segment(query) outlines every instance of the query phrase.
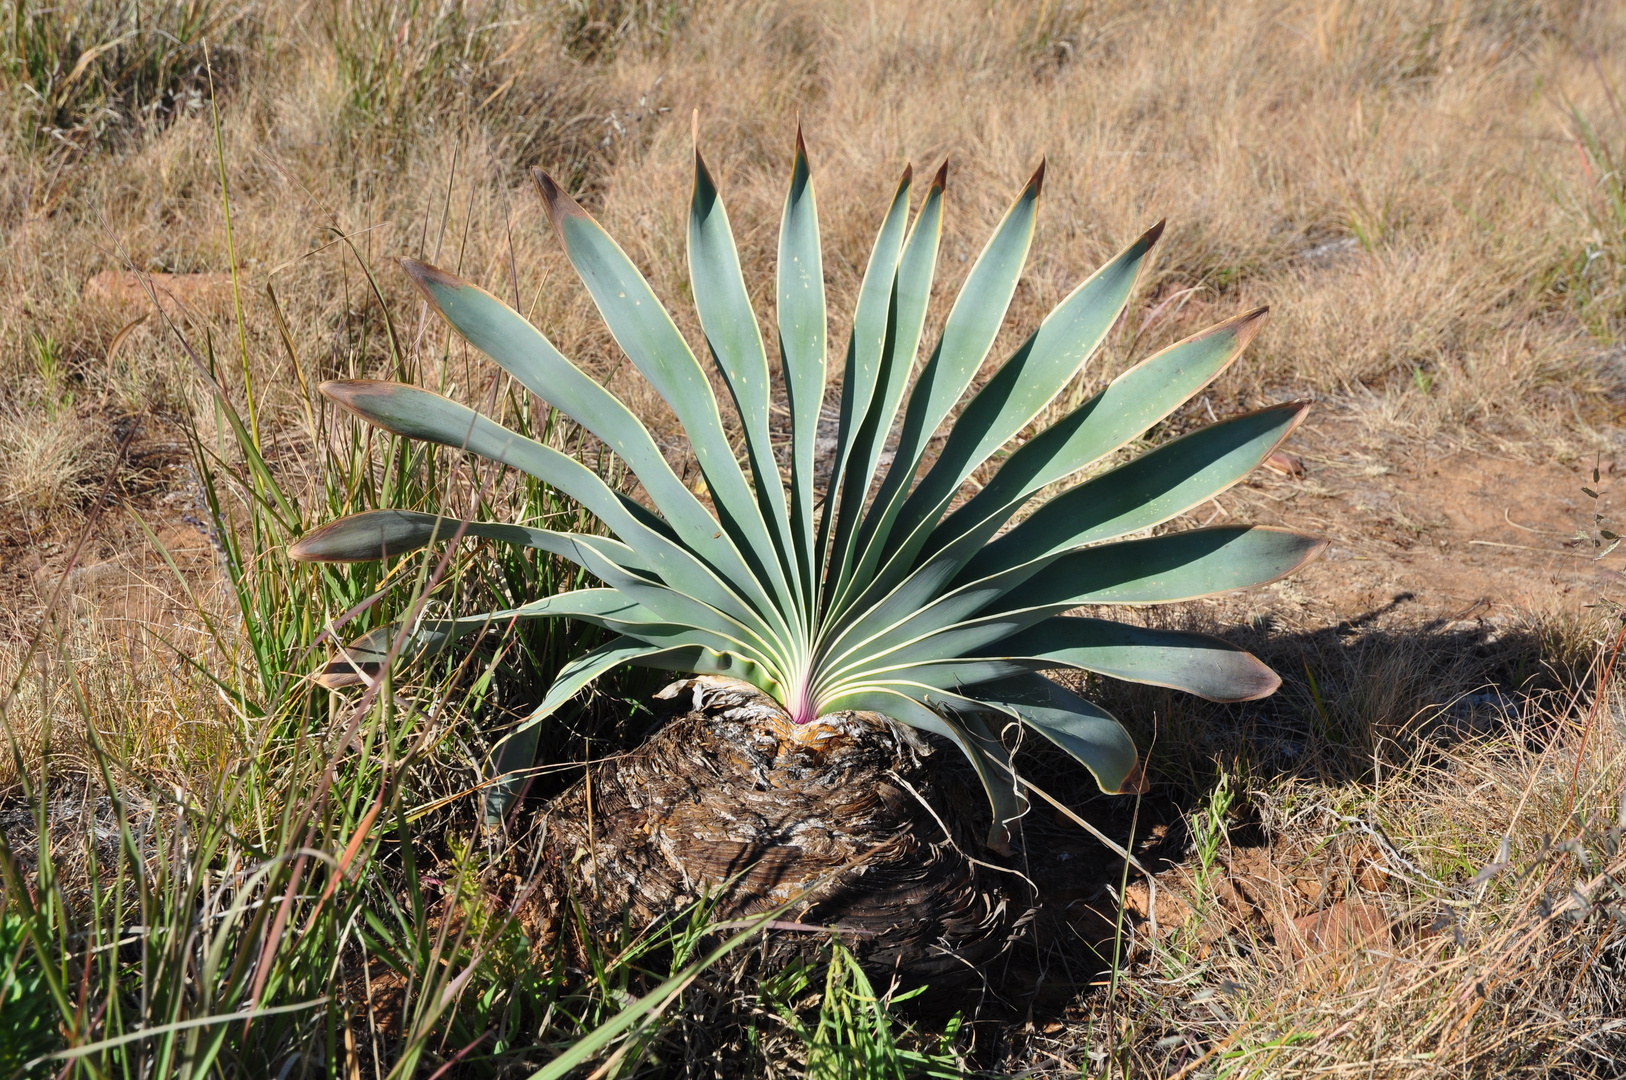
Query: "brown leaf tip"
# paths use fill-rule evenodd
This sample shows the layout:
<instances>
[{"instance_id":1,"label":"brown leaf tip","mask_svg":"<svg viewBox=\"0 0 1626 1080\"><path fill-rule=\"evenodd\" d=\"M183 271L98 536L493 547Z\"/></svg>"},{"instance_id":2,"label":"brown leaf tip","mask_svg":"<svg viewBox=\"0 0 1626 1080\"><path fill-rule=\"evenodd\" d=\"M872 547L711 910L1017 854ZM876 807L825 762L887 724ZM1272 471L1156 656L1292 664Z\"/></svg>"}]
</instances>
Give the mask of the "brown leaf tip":
<instances>
[{"instance_id":1,"label":"brown leaf tip","mask_svg":"<svg viewBox=\"0 0 1626 1080\"><path fill-rule=\"evenodd\" d=\"M349 411L354 411L354 402L366 396L368 389L376 383L372 380L329 380L321 382L318 387L318 392L337 405Z\"/></svg>"},{"instance_id":2,"label":"brown leaf tip","mask_svg":"<svg viewBox=\"0 0 1626 1080\"><path fill-rule=\"evenodd\" d=\"M550 175L540 168L533 167L531 173L556 229L561 229L563 220L565 216L588 217L586 213L575 200L558 185Z\"/></svg>"},{"instance_id":3,"label":"brown leaf tip","mask_svg":"<svg viewBox=\"0 0 1626 1080\"><path fill-rule=\"evenodd\" d=\"M1134 765L1115 794L1128 794L1143 795L1151 788L1146 778L1143 764L1138 758Z\"/></svg>"},{"instance_id":4,"label":"brown leaf tip","mask_svg":"<svg viewBox=\"0 0 1626 1080\"><path fill-rule=\"evenodd\" d=\"M352 662L342 658L329 662L311 681L327 689L336 689L365 684L376 678L382 669L382 665L375 662Z\"/></svg>"},{"instance_id":5,"label":"brown leaf tip","mask_svg":"<svg viewBox=\"0 0 1626 1080\"><path fill-rule=\"evenodd\" d=\"M936 172L932 181L931 188L940 192L946 190L946 182L948 166L948 160L946 157Z\"/></svg>"},{"instance_id":6,"label":"brown leaf tip","mask_svg":"<svg viewBox=\"0 0 1626 1080\"><path fill-rule=\"evenodd\" d=\"M1220 325L1230 327L1236 335L1240 348L1246 347L1262 327L1264 319L1269 310L1268 306L1261 306L1236 317Z\"/></svg>"},{"instance_id":7,"label":"brown leaf tip","mask_svg":"<svg viewBox=\"0 0 1626 1080\"><path fill-rule=\"evenodd\" d=\"M1139 243L1148 249L1156 244L1165 230L1166 224L1166 219L1161 219L1146 231L1140 239Z\"/></svg>"},{"instance_id":8,"label":"brown leaf tip","mask_svg":"<svg viewBox=\"0 0 1626 1080\"><path fill-rule=\"evenodd\" d=\"M430 284L454 290L461 287L465 284L454 275L431 264L409 257L402 257L398 260L408 275L422 288Z\"/></svg>"},{"instance_id":9,"label":"brown leaf tip","mask_svg":"<svg viewBox=\"0 0 1626 1080\"><path fill-rule=\"evenodd\" d=\"M1047 162L1046 157L1041 157L1041 161L1027 184L1027 188L1031 190L1034 197L1038 197L1042 191Z\"/></svg>"}]
</instances>

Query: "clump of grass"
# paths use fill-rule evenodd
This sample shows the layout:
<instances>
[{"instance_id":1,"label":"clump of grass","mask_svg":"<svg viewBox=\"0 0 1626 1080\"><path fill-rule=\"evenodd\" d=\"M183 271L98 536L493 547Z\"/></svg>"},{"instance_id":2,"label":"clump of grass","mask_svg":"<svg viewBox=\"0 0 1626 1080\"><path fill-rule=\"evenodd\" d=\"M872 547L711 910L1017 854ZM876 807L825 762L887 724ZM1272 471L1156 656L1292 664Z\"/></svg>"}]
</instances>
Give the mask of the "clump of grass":
<instances>
[{"instance_id":1,"label":"clump of grass","mask_svg":"<svg viewBox=\"0 0 1626 1080\"><path fill-rule=\"evenodd\" d=\"M1596 120L1574 100L1564 104L1566 133L1579 157L1582 183L1571 204L1573 212L1584 228L1583 242L1572 272L1577 306L1582 318L1604 342L1616 340L1626 325L1620 314L1626 295L1626 108L1609 76L1599 66L1597 73L1605 95L1604 107Z\"/></svg>"},{"instance_id":2,"label":"clump of grass","mask_svg":"<svg viewBox=\"0 0 1626 1080\"><path fill-rule=\"evenodd\" d=\"M202 111L211 96L208 49L224 76L253 27L253 3L215 0L86 0L82 3L41 4L32 0L11 0L4 11L6 45L0 78L15 110L13 122L26 146L37 150L55 146L79 150L110 145L164 126L176 116Z\"/></svg>"},{"instance_id":3,"label":"clump of grass","mask_svg":"<svg viewBox=\"0 0 1626 1080\"><path fill-rule=\"evenodd\" d=\"M0 1071L9 1076L18 1075L34 1059L54 1050L53 1006L47 994L44 973L30 945L23 918L11 911L0 912L0 981Z\"/></svg>"},{"instance_id":4,"label":"clump of grass","mask_svg":"<svg viewBox=\"0 0 1626 1080\"><path fill-rule=\"evenodd\" d=\"M0 406L0 501L14 514L35 522L51 519L70 509L83 505L99 486L114 455L104 433L95 425L66 410L44 419L13 406Z\"/></svg>"},{"instance_id":5,"label":"clump of grass","mask_svg":"<svg viewBox=\"0 0 1626 1080\"><path fill-rule=\"evenodd\" d=\"M52 338L35 333L26 342L33 361L33 380L0 398L0 502L31 523L39 524L87 501L113 462L113 452L100 425L76 412L74 381L68 373L60 345Z\"/></svg>"},{"instance_id":6,"label":"clump of grass","mask_svg":"<svg viewBox=\"0 0 1626 1080\"><path fill-rule=\"evenodd\" d=\"M550 489L495 470L483 475L392 440L375 462L369 431L313 410L304 460L269 462L254 415L238 411L206 339L200 348L176 336L208 391L212 425L189 427L193 463L219 554L218 580L183 571L177 557L148 532L193 605L194 626L147 626L148 643L168 664L128 664L111 683L82 668L69 629L49 618L10 680L0 713L9 753L9 791L0 805L0 910L5 916L5 988L40 985L29 1022L26 1067L108 1072L272 1074L303 1063L337 1076L376 1066L404 1076L457 1061L481 1074L539 1066L619 1016L638 1019L608 1050L633 1063L660 1048L663 1006L693 980L698 947L711 931L704 915L642 930L592 960L596 978L581 981L525 937L516 913L525 892L497 899L514 857L474 819L485 748L533 685L547 686L559 665L597 642L578 627L536 627L521 635L497 626L473 656L381 673L348 701L315 687L306 676L334 641L379 620L513 602L578 584L571 571L533 553L461 553L338 570L293 564L285 551L308 522L383 499L436 512L502 515L579 530L592 526ZM163 694L219 739L214 760L154 776L148 753L122 754L121 735ZM530 402L492 387L487 400L523 428L533 415ZM584 711L555 740L573 748L584 731L609 740L614 732ZM538 437L565 444L543 411ZM419 359L392 351L403 371ZM660 991L637 1012L636 995Z\"/></svg>"},{"instance_id":7,"label":"clump of grass","mask_svg":"<svg viewBox=\"0 0 1626 1080\"><path fill-rule=\"evenodd\" d=\"M556 5L554 17L563 51L570 57L589 62L602 62L613 60L617 52L628 43L645 47L670 35L690 14L695 0L562 0Z\"/></svg>"},{"instance_id":8,"label":"clump of grass","mask_svg":"<svg viewBox=\"0 0 1626 1080\"><path fill-rule=\"evenodd\" d=\"M458 0L452 3L422 2L381 4L358 0L343 0L328 6L326 30L346 89L347 125L366 138L360 149L367 154L389 153L396 161L425 133L453 117L466 118L506 90L508 56L501 54L518 13L510 0Z\"/></svg>"},{"instance_id":9,"label":"clump of grass","mask_svg":"<svg viewBox=\"0 0 1626 1080\"><path fill-rule=\"evenodd\" d=\"M924 1037L892 1015L894 1008L927 993L925 986L900 994L878 994L865 971L838 938L832 938L818 965L799 960L762 980L759 991L762 1000L801 1044L807 1077L825 1080L907 1080L912 1077L953 1079L964 1075L967 1064L954 1047L962 1024L957 1014L940 1031ZM813 992L814 980L821 966L824 974L822 992Z\"/></svg>"}]
</instances>

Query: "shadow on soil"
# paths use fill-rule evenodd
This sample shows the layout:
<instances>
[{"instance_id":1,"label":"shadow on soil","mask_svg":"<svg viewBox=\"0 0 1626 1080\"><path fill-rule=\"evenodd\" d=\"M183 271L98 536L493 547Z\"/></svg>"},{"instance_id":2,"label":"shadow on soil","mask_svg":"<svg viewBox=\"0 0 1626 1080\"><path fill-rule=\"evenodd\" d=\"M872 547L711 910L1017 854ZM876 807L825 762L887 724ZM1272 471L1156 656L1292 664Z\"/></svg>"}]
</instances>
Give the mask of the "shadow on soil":
<instances>
[{"instance_id":1,"label":"shadow on soil","mask_svg":"<svg viewBox=\"0 0 1626 1080\"><path fill-rule=\"evenodd\" d=\"M1238 794L1292 778L1340 788L1369 786L1378 771L1425 768L1465 742L1542 745L1588 696L1596 638L1605 631L1605 615L1520 622L1471 617L1425 620L1412 615L1413 597L1402 592L1387 604L1343 623L1307 632L1279 632L1267 618L1248 626L1219 628L1187 613L1167 625L1214 632L1252 651L1282 675L1281 690L1262 701L1220 705L1162 689L1097 680L1083 689L1126 723L1149 758L1150 790L1140 799L1102 795L1072 760L1033 739L1018 758L1023 773L1121 846L1131 846L1140 864L1160 876L1185 864L1193 853L1189 820L1222 771ZM916 1000L915 1013L927 1023L956 1010L997 1025L1061 1018L1080 996L1104 985L1111 970L1124 861L1050 805L1037 801L1024 821L1023 844L1009 864L1029 881L1033 908L1002 961L984 969L985 984L969 998L930 994ZM1231 813L1229 842L1237 848L1260 847L1269 842L1255 808L1240 800ZM1126 956L1139 921L1130 915L1122 937ZM1142 874L1130 870L1131 893Z\"/></svg>"}]
</instances>

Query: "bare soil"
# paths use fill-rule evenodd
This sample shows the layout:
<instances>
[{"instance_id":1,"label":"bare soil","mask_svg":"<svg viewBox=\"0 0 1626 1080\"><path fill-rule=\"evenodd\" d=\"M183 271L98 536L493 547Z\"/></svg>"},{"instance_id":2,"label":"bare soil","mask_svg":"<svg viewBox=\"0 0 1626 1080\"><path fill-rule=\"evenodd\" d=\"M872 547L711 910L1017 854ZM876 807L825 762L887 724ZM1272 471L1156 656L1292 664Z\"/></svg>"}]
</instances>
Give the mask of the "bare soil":
<instances>
[{"instance_id":1,"label":"bare soil","mask_svg":"<svg viewBox=\"0 0 1626 1080\"><path fill-rule=\"evenodd\" d=\"M1322 557L1292 578L1222 602L1229 615L1243 608L1268 612L1296 628L1337 624L1382 610L1400 607L1413 621L1445 627L1468 619L1503 621L1515 615L1581 609L1622 578L1626 548L1599 559L1590 538L1597 533L1596 510L1608 529L1615 462L1611 457L1565 461L1466 448L1445 438L1418 441L1383 434L1381 418L1352 406L1323 402L1283 448L1302 469L1300 476L1262 467L1243 484L1188 515L1198 523L1246 522L1286 526L1327 536L1331 543ZM1582 488L1600 492L1596 502Z\"/></svg>"}]
</instances>

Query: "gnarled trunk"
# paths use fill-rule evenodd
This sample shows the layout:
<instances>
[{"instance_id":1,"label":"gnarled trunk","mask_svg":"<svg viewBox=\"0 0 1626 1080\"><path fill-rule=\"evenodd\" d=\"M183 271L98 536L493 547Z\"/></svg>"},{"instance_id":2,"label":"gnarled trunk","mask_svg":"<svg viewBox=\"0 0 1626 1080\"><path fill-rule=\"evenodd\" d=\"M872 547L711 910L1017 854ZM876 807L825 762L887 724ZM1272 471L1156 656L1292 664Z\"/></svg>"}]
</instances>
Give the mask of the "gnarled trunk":
<instances>
[{"instance_id":1,"label":"gnarled trunk","mask_svg":"<svg viewBox=\"0 0 1626 1080\"><path fill-rule=\"evenodd\" d=\"M536 832L545 850L537 914L557 913L572 892L598 932L618 931L626 911L634 925L645 925L708 893L719 897L718 920L746 917L790 902L781 920L836 928L869 968L943 986L999 952L1027 901L1016 876L993 867L977 839L986 832L989 809L975 779L950 747L938 750L908 729L872 714L840 714L798 729L776 704L749 687L714 679L695 679L669 687L662 696L693 695L693 709L668 723L638 750L594 764L585 778L541 810ZM775 948L787 953L819 939L806 933L777 935Z\"/></svg>"}]
</instances>

